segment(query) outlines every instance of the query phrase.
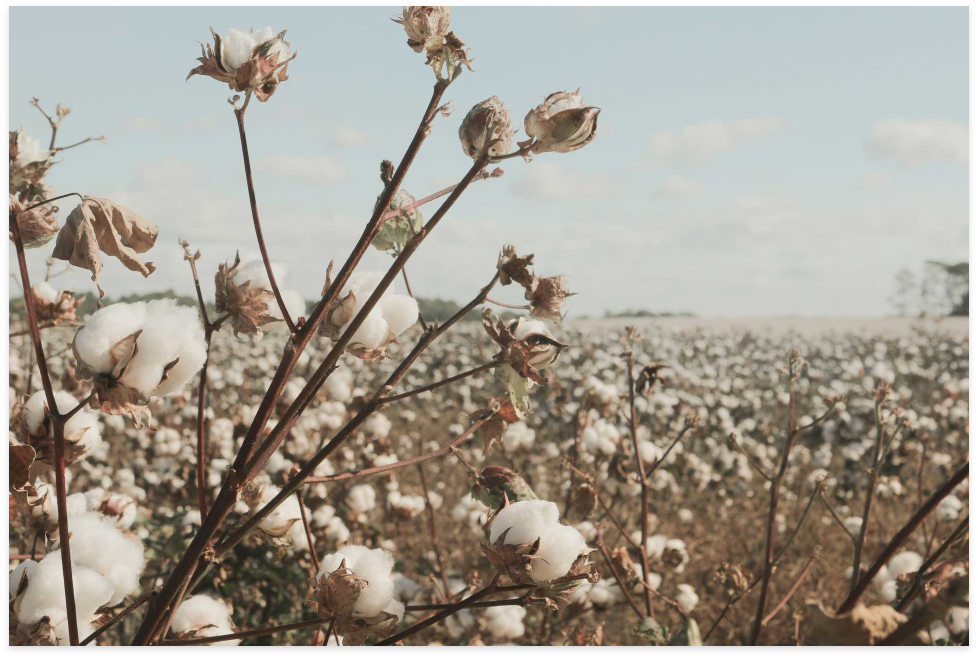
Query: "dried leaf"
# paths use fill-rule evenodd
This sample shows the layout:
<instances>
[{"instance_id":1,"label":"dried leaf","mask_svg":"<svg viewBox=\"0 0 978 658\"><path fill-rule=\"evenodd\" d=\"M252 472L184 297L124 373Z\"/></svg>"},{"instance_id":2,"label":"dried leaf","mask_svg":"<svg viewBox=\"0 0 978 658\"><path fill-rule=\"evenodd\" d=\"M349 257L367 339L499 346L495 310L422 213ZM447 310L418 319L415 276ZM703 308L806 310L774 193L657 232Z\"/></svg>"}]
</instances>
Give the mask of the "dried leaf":
<instances>
[{"instance_id":1,"label":"dried leaf","mask_svg":"<svg viewBox=\"0 0 978 658\"><path fill-rule=\"evenodd\" d=\"M817 645L833 645L866 646L873 645L885 638L907 620L906 615L896 611L892 606L884 604L867 606L859 602L850 613L839 615L826 611L819 600L808 600L806 604L812 616L812 624L808 636L809 641Z\"/></svg>"},{"instance_id":2,"label":"dried leaf","mask_svg":"<svg viewBox=\"0 0 978 658\"><path fill-rule=\"evenodd\" d=\"M92 279L98 286L98 276L102 268L100 251L119 259L128 269L141 273L146 278L156 269L152 262L143 263L136 255L146 252L154 246L158 233L157 227L131 210L100 197L89 197L70 213L58 236L52 256L92 271ZM100 298L104 294L99 286Z\"/></svg>"}]
</instances>

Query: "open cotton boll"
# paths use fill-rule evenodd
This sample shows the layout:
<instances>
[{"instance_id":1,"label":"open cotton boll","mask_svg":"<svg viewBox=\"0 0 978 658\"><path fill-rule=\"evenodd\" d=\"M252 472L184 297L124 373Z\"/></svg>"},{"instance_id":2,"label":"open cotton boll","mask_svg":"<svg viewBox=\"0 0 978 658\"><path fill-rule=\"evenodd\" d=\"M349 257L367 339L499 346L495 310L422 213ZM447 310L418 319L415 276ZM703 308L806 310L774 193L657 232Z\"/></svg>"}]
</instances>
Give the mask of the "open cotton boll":
<instances>
[{"instance_id":1,"label":"open cotton boll","mask_svg":"<svg viewBox=\"0 0 978 658\"><path fill-rule=\"evenodd\" d=\"M887 564L887 569L892 578L895 579L904 574L915 573L923 565L923 558L915 552L911 551L904 551L895 555Z\"/></svg>"},{"instance_id":2,"label":"open cotton boll","mask_svg":"<svg viewBox=\"0 0 978 658\"><path fill-rule=\"evenodd\" d=\"M73 564L93 570L105 577L111 583L112 589L109 604L114 606L139 588L139 577L142 573L144 560L144 548L137 538L127 535L117 528L113 521L95 512L86 512L81 514L73 515L69 520L71 539L71 555Z\"/></svg>"},{"instance_id":3,"label":"open cotton boll","mask_svg":"<svg viewBox=\"0 0 978 658\"><path fill-rule=\"evenodd\" d=\"M374 509L376 500L376 493L372 486L368 484L355 485L350 489L347 495L346 502L352 510L360 514L366 513Z\"/></svg>"},{"instance_id":4,"label":"open cotton boll","mask_svg":"<svg viewBox=\"0 0 978 658\"><path fill-rule=\"evenodd\" d=\"M507 451L514 451L520 448L531 448L535 440L535 430L527 426L525 422L519 421L508 426L503 435L503 445Z\"/></svg>"},{"instance_id":5,"label":"open cotton boll","mask_svg":"<svg viewBox=\"0 0 978 658\"><path fill-rule=\"evenodd\" d=\"M524 620L527 611L519 606L499 606L485 609L483 616L486 622L486 626L494 639L505 640L519 638L525 633Z\"/></svg>"},{"instance_id":6,"label":"open cotton boll","mask_svg":"<svg viewBox=\"0 0 978 658\"><path fill-rule=\"evenodd\" d=\"M271 283L266 270L263 260L259 258L247 261L241 264L235 273L233 280L235 285L240 286L249 281L249 289L262 289L271 291ZM271 268L277 283L281 284L286 278L288 271L285 265L280 263L271 263Z\"/></svg>"},{"instance_id":7,"label":"open cotton boll","mask_svg":"<svg viewBox=\"0 0 978 658\"><path fill-rule=\"evenodd\" d=\"M38 562L31 560L25 560L15 567L9 574L9 597L11 601L15 598L23 575L26 571L28 580L37 572L38 566Z\"/></svg>"},{"instance_id":8,"label":"open cotton boll","mask_svg":"<svg viewBox=\"0 0 978 658\"><path fill-rule=\"evenodd\" d=\"M294 324L299 318L307 316L306 303L301 294L293 290L280 290L284 304ZM267 315L281 321L273 322L263 326L263 330L272 334L288 332L288 325L283 321L281 310L276 299L273 294L265 301Z\"/></svg>"},{"instance_id":9,"label":"open cotton boll","mask_svg":"<svg viewBox=\"0 0 978 658\"><path fill-rule=\"evenodd\" d=\"M43 435L42 427L47 418L47 399L43 390L36 392L29 397L23 408L23 417L29 433L35 436ZM79 412L65 423L65 437L70 438L84 428L89 428L83 438L86 442L97 444L101 437L96 416L85 412ZM59 413L65 414L78 406L79 402L74 396L65 391L55 391L55 399Z\"/></svg>"},{"instance_id":10,"label":"open cotton boll","mask_svg":"<svg viewBox=\"0 0 978 658\"><path fill-rule=\"evenodd\" d=\"M347 569L351 569L357 576L366 580L368 584L360 591L354 609L354 615L362 617L372 617L391 606L394 592L394 584L391 574L394 564L394 559L390 552L383 549L371 549L357 545L348 545L324 557L321 562L321 569L317 576L317 580L337 570L345 559ZM403 604L400 610L403 615Z\"/></svg>"},{"instance_id":11,"label":"open cotton boll","mask_svg":"<svg viewBox=\"0 0 978 658\"><path fill-rule=\"evenodd\" d=\"M542 500L529 500L512 503L500 510L493 520L490 530L490 543L495 543L504 531L508 530L505 540L505 544L532 544L548 528L559 523L559 511L555 503Z\"/></svg>"},{"instance_id":12,"label":"open cotton boll","mask_svg":"<svg viewBox=\"0 0 978 658\"><path fill-rule=\"evenodd\" d=\"M107 306L95 312L81 328L76 332L74 340L75 349L82 361L96 372L103 373L111 372L115 362L110 353L113 346L142 327L146 317L146 302L128 303L118 303Z\"/></svg>"},{"instance_id":13,"label":"open cotton boll","mask_svg":"<svg viewBox=\"0 0 978 658\"><path fill-rule=\"evenodd\" d=\"M188 306L179 306L175 300L165 299L147 303L142 332L137 340L137 349L119 381L147 395L154 393L163 395L179 391L201 367L206 357L206 347L203 328L196 309ZM161 383L165 367L174 361L178 361L167 374L167 379Z\"/></svg>"},{"instance_id":14,"label":"open cotton boll","mask_svg":"<svg viewBox=\"0 0 978 658\"><path fill-rule=\"evenodd\" d=\"M419 307L417 301L409 295L391 294L385 296L379 304L384 319L387 323L391 332L398 336L417 322L419 315Z\"/></svg>"},{"instance_id":15,"label":"open cotton boll","mask_svg":"<svg viewBox=\"0 0 978 658\"><path fill-rule=\"evenodd\" d=\"M174 614L171 624L171 630L178 634L199 626L210 625L226 628L230 628L231 612L223 600L206 594L197 594L184 600Z\"/></svg>"},{"instance_id":16,"label":"open cotton boll","mask_svg":"<svg viewBox=\"0 0 978 658\"><path fill-rule=\"evenodd\" d=\"M508 528L505 544L533 544L539 538L540 542L529 573L534 582L545 582L564 576L576 560L587 548L584 538L575 527L560 525L558 507L550 501L531 500L517 502L503 508L493 520L490 530L490 543L494 543Z\"/></svg>"},{"instance_id":17,"label":"open cotton boll","mask_svg":"<svg viewBox=\"0 0 978 658\"><path fill-rule=\"evenodd\" d=\"M367 315L352 337L350 342L361 344L370 349L377 349L386 343L390 334L390 329L380 310L376 306ZM353 322L353 318L342 327L341 332L346 332L349 327Z\"/></svg>"},{"instance_id":18,"label":"open cotton boll","mask_svg":"<svg viewBox=\"0 0 978 658\"><path fill-rule=\"evenodd\" d=\"M70 646L70 633L68 625L68 619L54 627L54 632L60 646ZM83 639L90 635L95 631L95 627L91 624L77 619L78 638ZM93 640L88 646L97 646L97 641Z\"/></svg>"},{"instance_id":19,"label":"open cotton boll","mask_svg":"<svg viewBox=\"0 0 978 658\"><path fill-rule=\"evenodd\" d=\"M52 304L56 302L60 294L48 283L43 281L32 286L31 289L36 299Z\"/></svg>"},{"instance_id":20,"label":"open cotton boll","mask_svg":"<svg viewBox=\"0 0 978 658\"><path fill-rule=\"evenodd\" d=\"M699 597L695 592L692 586L687 584L678 584L678 588L680 592L676 597L676 601L683 612L687 614L691 612L695 608L699 601Z\"/></svg>"},{"instance_id":21,"label":"open cotton boll","mask_svg":"<svg viewBox=\"0 0 978 658\"><path fill-rule=\"evenodd\" d=\"M215 637L233 634L234 632L230 627L210 626L199 630L195 633L197 637ZM240 644L241 638L226 640L210 643L206 646L236 646Z\"/></svg>"},{"instance_id":22,"label":"open cotton boll","mask_svg":"<svg viewBox=\"0 0 978 658\"><path fill-rule=\"evenodd\" d=\"M28 624L36 623L44 617L48 617L53 626L67 620L66 604L60 549L47 554L37 565L33 573L28 575L28 585L17 607L17 621ZM113 587L108 580L94 570L80 566L73 566L72 571L77 618L83 620L92 617L97 609L110 601Z\"/></svg>"}]
</instances>

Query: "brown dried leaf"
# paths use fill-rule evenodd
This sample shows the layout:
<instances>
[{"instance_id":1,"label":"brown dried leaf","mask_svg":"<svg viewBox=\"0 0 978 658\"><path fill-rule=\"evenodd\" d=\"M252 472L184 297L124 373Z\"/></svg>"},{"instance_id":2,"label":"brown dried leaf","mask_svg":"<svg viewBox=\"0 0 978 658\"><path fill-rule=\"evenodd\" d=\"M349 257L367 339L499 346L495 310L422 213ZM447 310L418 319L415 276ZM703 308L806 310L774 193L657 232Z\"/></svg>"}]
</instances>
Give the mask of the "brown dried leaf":
<instances>
[{"instance_id":1,"label":"brown dried leaf","mask_svg":"<svg viewBox=\"0 0 978 658\"><path fill-rule=\"evenodd\" d=\"M808 600L806 604L812 616L812 620L808 638L811 643L818 645L871 646L885 638L907 620L906 615L896 611L892 606L884 604L867 606L859 602L850 613L839 615L826 611L819 600Z\"/></svg>"},{"instance_id":2,"label":"brown dried leaf","mask_svg":"<svg viewBox=\"0 0 978 658\"><path fill-rule=\"evenodd\" d=\"M143 263L136 255L146 252L154 246L158 233L157 227L128 208L99 197L89 197L70 213L58 236L52 256L92 271L92 280L98 284L98 276L102 267L100 252L119 259L129 270L139 272L146 278L156 269L152 262ZM99 286L100 297L104 294Z\"/></svg>"}]
</instances>

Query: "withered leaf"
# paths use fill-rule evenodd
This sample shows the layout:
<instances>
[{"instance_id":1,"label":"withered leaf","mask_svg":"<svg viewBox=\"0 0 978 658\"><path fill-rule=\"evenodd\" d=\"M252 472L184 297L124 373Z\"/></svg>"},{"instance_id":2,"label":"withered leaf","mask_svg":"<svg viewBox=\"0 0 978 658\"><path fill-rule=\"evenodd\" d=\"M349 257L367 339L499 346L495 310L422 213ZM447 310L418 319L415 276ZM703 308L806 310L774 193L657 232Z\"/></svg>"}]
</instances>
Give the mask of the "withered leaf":
<instances>
[{"instance_id":1,"label":"withered leaf","mask_svg":"<svg viewBox=\"0 0 978 658\"><path fill-rule=\"evenodd\" d=\"M906 615L896 611L892 606L884 604L869 606L858 603L850 613L839 615L826 611L819 600L810 600L806 603L812 618L811 628L808 635L809 642L819 645L833 645L864 646L873 645L885 638L907 620Z\"/></svg>"},{"instance_id":2,"label":"withered leaf","mask_svg":"<svg viewBox=\"0 0 978 658\"><path fill-rule=\"evenodd\" d=\"M143 263L136 255L146 252L154 246L158 233L158 228L147 220L129 209L101 197L89 197L71 212L60 232L52 256L76 266L85 268L92 272L92 279L98 286L98 276L102 267L100 251L119 260L129 269L141 273L146 278L156 269L152 262ZM99 285L100 297L104 295Z\"/></svg>"}]
</instances>

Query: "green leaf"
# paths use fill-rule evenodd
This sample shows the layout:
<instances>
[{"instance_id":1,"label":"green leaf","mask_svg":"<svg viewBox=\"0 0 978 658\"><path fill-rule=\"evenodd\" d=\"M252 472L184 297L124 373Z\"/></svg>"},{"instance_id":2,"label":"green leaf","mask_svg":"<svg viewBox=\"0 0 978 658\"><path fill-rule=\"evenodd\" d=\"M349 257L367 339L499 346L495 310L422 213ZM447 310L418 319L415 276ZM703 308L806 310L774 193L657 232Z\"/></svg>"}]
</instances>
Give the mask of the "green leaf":
<instances>
[{"instance_id":1,"label":"green leaf","mask_svg":"<svg viewBox=\"0 0 978 658\"><path fill-rule=\"evenodd\" d=\"M528 414L530 406L529 381L517 372L508 364L504 364L498 370L499 375L506 385L509 392L510 400L518 417L521 419L525 418Z\"/></svg>"},{"instance_id":2,"label":"green leaf","mask_svg":"<svg viewBox=\"0 0 978 658\"><path fill-rule=\"evenodd\" d=\"M666 629L657 622L652 617L645 617L639 624L631 628L632 635L643 638L653 643L665 644L667 640Z\"/></svg>"}]
</instances>

